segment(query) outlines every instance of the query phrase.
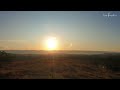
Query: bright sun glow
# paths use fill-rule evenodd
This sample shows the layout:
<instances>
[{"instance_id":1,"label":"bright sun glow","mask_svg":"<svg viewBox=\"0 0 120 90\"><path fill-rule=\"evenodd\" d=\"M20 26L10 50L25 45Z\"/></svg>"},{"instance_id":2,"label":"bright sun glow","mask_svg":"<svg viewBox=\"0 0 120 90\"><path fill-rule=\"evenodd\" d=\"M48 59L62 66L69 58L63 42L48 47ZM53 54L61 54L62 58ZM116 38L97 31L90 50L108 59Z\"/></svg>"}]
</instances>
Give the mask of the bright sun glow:
<instances>
[{"instance_id":1,"label":"bright sun glow","mask_svg":"<svg viewBox=\"0 0 120 90\"><path fill-rule=\"evenodd\" d=\"M51 37L47 39L46 43L47 47L47 50L56 50L57 48L57 43L58 45L56 37Z\"/></svg>"}]
</instances>

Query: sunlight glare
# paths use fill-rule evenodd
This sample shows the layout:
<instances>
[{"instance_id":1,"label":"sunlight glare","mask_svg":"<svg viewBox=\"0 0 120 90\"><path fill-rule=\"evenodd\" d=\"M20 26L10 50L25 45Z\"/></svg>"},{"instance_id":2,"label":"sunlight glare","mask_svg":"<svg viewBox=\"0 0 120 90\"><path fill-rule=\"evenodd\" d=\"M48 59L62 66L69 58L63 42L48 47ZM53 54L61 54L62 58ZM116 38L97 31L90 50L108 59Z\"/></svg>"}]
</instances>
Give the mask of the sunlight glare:
<instances>
[{"instance_id":1,"label":"sunlight glare","mask_svg":"<svg viewBox=\"0 0 120 90\"><path fill-rule=\"evenodd\" d=\"M51 37L49 38L48 38L46 43L47 47L47 50L56 50L57 48L57 41L56 37Z\"/></svg>"}]
</instances>

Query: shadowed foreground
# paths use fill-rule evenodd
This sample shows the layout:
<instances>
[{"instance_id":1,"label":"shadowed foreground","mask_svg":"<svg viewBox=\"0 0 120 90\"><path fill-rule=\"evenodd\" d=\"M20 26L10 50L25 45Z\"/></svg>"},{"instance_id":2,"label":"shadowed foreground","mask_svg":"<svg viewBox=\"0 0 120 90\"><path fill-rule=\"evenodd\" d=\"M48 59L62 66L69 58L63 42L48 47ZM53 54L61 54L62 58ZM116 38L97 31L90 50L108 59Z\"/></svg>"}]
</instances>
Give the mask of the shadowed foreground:
<instances>
[{"instance_id":1,"label":"shadowed foreground","mask_svg":"<svg viewBox=\"0 0 120 90\"><path fill-rule=\"evenodd\" d=\"M107 54L95 55L86 55L62 54L53 54L29 55L26 54L22 55L16 55L4 56L0 56L0 79L120 79L120 55L111 55Z\"/></svg>"}]
</instances>

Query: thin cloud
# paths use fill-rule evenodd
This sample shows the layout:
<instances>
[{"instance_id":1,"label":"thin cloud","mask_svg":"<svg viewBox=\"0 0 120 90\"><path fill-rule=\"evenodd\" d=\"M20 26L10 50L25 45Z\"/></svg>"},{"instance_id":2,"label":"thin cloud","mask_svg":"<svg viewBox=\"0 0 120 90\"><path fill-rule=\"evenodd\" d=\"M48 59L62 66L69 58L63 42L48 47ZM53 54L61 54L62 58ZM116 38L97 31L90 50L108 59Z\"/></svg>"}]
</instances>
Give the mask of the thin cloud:
<instances>
[{"instance_id":1,"label":"thin cloud","mask_svg":"<svg viewBox=\"0 0 120 90\"><path fill-rule=\"evenodd\" d=\"M26 42L26 40L0 40L0 42Z\"/></svg>"}]
</instances>

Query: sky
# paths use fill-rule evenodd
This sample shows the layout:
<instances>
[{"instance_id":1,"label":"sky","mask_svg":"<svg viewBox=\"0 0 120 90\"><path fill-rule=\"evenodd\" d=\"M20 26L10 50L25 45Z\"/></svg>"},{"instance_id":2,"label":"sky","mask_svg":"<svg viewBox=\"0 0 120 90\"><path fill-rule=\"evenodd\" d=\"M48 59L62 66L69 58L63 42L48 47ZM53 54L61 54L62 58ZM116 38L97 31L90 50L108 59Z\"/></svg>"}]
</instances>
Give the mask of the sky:
<instances>
[{"instance_id":1,"label":"sky","mask_svg":"<svg viewBox=\"0 0 120 90\"><path fill-rule=\"evenodd\" d=\"M43 50L45 49L45 45L44 43L46 39L50 36L56 37L58 41L59 45L58 43L59 50L82 50L103 51L115 51L120 52L120 11L0 11L0 50Z\"/></svg>"}]
</instances>

